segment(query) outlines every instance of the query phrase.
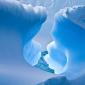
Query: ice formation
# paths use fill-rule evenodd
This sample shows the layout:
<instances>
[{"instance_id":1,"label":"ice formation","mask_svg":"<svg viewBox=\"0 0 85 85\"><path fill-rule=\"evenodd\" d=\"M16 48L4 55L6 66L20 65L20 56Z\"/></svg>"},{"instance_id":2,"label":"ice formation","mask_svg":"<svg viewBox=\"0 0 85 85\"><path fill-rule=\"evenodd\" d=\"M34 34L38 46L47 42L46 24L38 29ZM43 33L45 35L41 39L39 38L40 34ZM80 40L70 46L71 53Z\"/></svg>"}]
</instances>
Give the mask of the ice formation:
<instances>
[{"instance_id":1,"label":"ice formation","mask_svg":"<svg viewBox=\"0 0 85 85\"><path fill-rule=\"evenodd\" d=\"M76 6L72 8L70 7L63 9L61 9L57 14L56 12L55 19L52 31L51 33L53 38L53 42L52 42L49 44L48 44L47 48L49 55L46 55L45 57L45 61L50 65L48 66L52 68L53 69L54 69L56 74L60 74L62 73L69 79L74 79L80 76L81 75L85 74L85 68L84 70L85 64L85 56L84 58L85 54L85 6Z\"/></svg>"},{"instance_id":2,"label":"ice formation","mask_svg":"<svg viewBox=\"0 0 85 85\"><path fill-rule=\"evenodd\" d=\"M41 57L37 64L34 66L36 67L43 70L47 72L54 73L54 70L50 68L49 67L49 66L44 59L44 56L48 54L48 51L44 51L42 52L41 53Z\"/></svg>"},{"instance_id":3,"label":"ice formation","mask_svg":"<svg viewBox=\"0 0 85 85\"><path fill-rule=\"evenodd\" d=\"M46 9L45 8L41 6L37 6L33 7L32 5L23 3L16 0L0 0L0 31L2 31L3 29L4 33L7 29L8 30L10 34L10 31L14 31L15 32L16 30L16 34L13 35L16 36L17 32L20 36L22 41L22 48L24 48L23 54L26 60L29 64L34 65L38 62L38 60L40 57L41 56L40 51L40 45L36 42L32 40L34 36L38 33L43 23L46 19L47 15L46 13ZM0 60L1 61L2 61L1 57Z\"/></svg>"},{"instance_id":4,"label":"ice formation","mask_svg":"<svg viewBox=\"0 0 85 85\"><path fill-rule=\"evenodd\" d=\"M41 84L36 84L39 85L71 85L70 82L65 78L67 77L60 76L58 77L54 77L45 81L40 83Z\"/></svg>"},{"instance_id":5,"label":"ice formation","mask_svg":"<svg viewBox=\"0 0 85 85\"><path fill-rule=\"evenodd\" d=\"M5 61L6 62L10 62L12 68L15 63L15 68L16 67L17 67L16 63L20 60L20 57L22 57L24 54L25 59L29 64L34 65L37 63L41 56L40 51L40 46L37 42L33 41L33 37L38 33L43 23L46 19L46 12L44 7L38 6L33 7L33 6L29 4L29 5L18 1L10 0L0 0L0 60L0 64ZM81 73L84 74L85 70L83 69L85 65L84 64L85 60L84 55L85 57L85 44L84 46L85 40L85 31L84 27L85 19L84 21L85 16L85 6L78 6L80 7L68 8L62 10L56 14L56 18L54 24L52 32L53 39L54 41L50 43L47 47L48 53L49 54L45 56L45 60L49 66L50 68L54 69L56 74L64 73L64 75L68 77L70 79L72 79L76 77L81 75ZM16 55L20 52L17 49L19 48L17 47L19 43L16 41L17 33L22 43L23 41L21 48L24 48L23 55L17 56L19 55ZM0 65L0 73L1 72L5 73L4 72L15 75L16 74L17 76L18 72L14 74L13 74L15 70L11 68L11 70L6 72L7 71L2 69L8 69L8 67L6 67L7 64L6 65L4 62L6 68L3 67L5 66L2 63L2 67ZM19 64L24 67L21 68L24 68L29 74L29 72L26 65L26 67L20 63ZM79 15L78 18L75 16L73 16L78 14ZM19 68L19 73L21 70L25 71L24 70ZM13 48L11 46L15 47L16 49L11 49ZM16 50L17 54L16 54L15 54L14 50ZM20 76L22 72L18 75L20 79ZM24 73L25 74L28 79L28 75ZM83 9L83 13L84 15L82 15L82 11ZM2 45L6 45L8 47L6 47ZM11 32L15 34L10 34ZM9 51L8 48L10 49L10 52L7 51ZM10 53L12 55L9 57ZM7 33L9 34L5 34L5 32ZM21 49L19 49L20 51L21 53ZM36 72L34 73L38 73L40 72ZM3 49L1 49L1 48L5 48ZM31 72L30 76L32 74ZM75 13L78 12L77 14ZM11 40L6 40L9 39ZM78 19L78 23L77 21ZM17 42L18 44L16 44ZM17 58L19 57L19 59ZM12 63L13 61L14 63ZM10 38L7 38L8 37ZM32 69L31 70L32 72Z\"/></svg>"}]
</instances>

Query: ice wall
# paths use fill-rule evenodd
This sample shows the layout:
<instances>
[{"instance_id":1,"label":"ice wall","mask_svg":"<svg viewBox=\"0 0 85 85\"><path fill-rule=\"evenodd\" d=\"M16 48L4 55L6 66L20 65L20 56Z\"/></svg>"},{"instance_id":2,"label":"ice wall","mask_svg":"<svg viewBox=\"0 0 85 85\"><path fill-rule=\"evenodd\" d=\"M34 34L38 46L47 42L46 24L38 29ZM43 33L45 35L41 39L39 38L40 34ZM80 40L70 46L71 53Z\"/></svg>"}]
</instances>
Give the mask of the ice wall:
<instances>
[{"instance_id":1,"label":"ice wall","mask_svg":"<svg viewBox=\"0 0 85 85\"><path fill-rule=\"evenodd\" d=\"M36 42L32 41L33 38L37 33L40 29L42 25L46 19L47 16L46 13L45 9L43 7L39 6L34 7L26 3L20 2L13 0L0 0L0 85L34 85L39 82L47 79L48 78L53 76L50 74L33 67L32 67L27 63L34 64L34 62L31 63L31 61L29 62L29 57L33 57L32 59L36 57L37 59L36 55L40 52L40 45L38 47ZM23 51L22 53L23 47L25 51L27 47L28 48L29 48L30 54L29 56L26 50L27 56L24 52L24 57L23 56ZM26 58L28 62L28 63L23 59ZM23 44L20 43L22 42ZM39 55L38 57L40 57ZM24 35L25 34L27 35ZM41 76L38 76L39 75Z\"/></svg>"},{"instance_id":2,"label":"ice wall","mask_svg":"<svg viewBox=\"0 0 85 85\"><path fill-rule=\"evenodd\" d=\"M47 15L46 13L46 9L44 7L40 6L36 6L34 7L30 4L26 4L22 2L20 2L17 0L0 0L0 30L7 31L5 30L11 31L9 30L14 31L16 31L21 36L23 45L22 46L24 50L23 54L26 60L29 64L33 65L37 63L39 58L41 57L40 50L40 45L36 42L32 40L34 36L38 33L43 23L46 19Z\"/></svg>"},{"instance_id":3,"label":"ice wall","mask_svg":"<svg viewBox=\"0 0 85 85\"><path fill-rule=\"evenodd\" d=\"M39 32L35 38L36 41L38 41L43 45L42 50L46 50L46 48L47 44L51 42L52 41L52 37L50 36L50 32L52 29L53 22L55 13L59 11L59 10L64 8L67 7L71 7L75 5L85 5L85 0L49 0L51 1L47 0L23 0L26 2L30 3L34 5L41 5L45 7L46 7L48 15L47 19L43 26L42 27L41 31ZM44 38L45 40L43 43Z\"/></svg>"},{"instance_id":4,"label":"ice wall","mask_svg":"<svg viewBox=\"0 0 85 85\"><path fill-rule=\"evenodd\" d=\"M77 7L69 8L70 7L60 10L57 14L56 12L54 23L53 28L51 33L53 38L53 42L49 44L48 45L47 47L49 55L48 54L45 58L46 61L52 69L54 69L56 74L64 73L65 76L69 79L74 79L85 73L85 68L84 70L85 62L84 64L85 60L85 44L84 46L85 40L85 19L84 21L85 17L85 6L75 6Z\"/></svg>"}]
</instances>

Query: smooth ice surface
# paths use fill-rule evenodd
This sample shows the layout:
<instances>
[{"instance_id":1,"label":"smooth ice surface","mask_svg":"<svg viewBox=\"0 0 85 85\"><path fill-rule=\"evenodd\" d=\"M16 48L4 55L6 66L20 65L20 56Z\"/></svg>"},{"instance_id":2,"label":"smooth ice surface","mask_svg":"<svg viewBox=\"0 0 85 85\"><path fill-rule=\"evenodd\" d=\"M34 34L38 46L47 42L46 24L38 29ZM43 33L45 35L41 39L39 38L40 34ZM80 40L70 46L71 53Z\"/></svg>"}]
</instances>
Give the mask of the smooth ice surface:
<instances>
[{"instance_id":1,"label":"smooth ice surface","mask_svg":"<svg viewBox=\"0 0 85 85\"><path fill-rule=\"evenodd\" d=\"M23 44L22 47L23 47L25 51L23 52L24 56L28 63L32 65L36 64L38 60L41 55L40 54L40 47L41 46L37 45L37 41L36 43L33 41L31 41L33 37L37 34L37 31L38 33L40 29L42 24L46 19L46 10L45 8L41 6L37 6L33 7L32 5L23 3L20 2L15 0L16 1L12 0L11 1L9 0L4 0L6 1L0 0L0 30L6 31L5 30L11 31L9 30L14 31L12 30L16 31L16 33L20 34L20 35L22 39ZM28 49L29 47L29 51Z\"/></svg>"},{"instance_id":2,"label":"smooth ice surface","mask_svg":"<svg viewBox=\"0 0 85 85\"><path fill-rule=\"evenodd\" d=\"M70 81L64 77L62 76L54 77L47 80L39 84L36 85L85 85L85 81L84 83L85 79L85 75L82 76L74 80L70 80Z\"/></svg>"},{"instance_id":3,"label":"smooth ice surface","mask_svg":"<svg viewBox=\"0 0 85 85\"><path fill-rule=\"evenodd\" d=\"M36 85L70 85L70 83L65 77L61 76L57 77L54 77L43 82L39 84Z\"/></svg>"},{"instance_id":4,"label":"smooth ice surface","mask_svg":"<svg viewBox=\"0 0 85 85\"><path fill-rule=\"evenodd\" d=\"M47 46L48 52L49 53L48 58L46 55L45 59L51 68L54 68L56 74L57 72L57 74L64 73L66 77L67 76L68 79L74 79L85 73L85 68L84 70L85 64L85 44L84 46L85 42L85 25L84 27L85 23L84 19L85 17L85 6L79 6L71 8L70 7L60 10L57 14L56 12L55 19L52 31L52 35L54 44L51 44L51 43ZM59 68L61 65L63 69ZM56 71L60 70L59 72ZM79 23L78 21L79 19Z\"/></svg>"},{"instance_id":5,"label":"smooth ice surface","mask_svg":"<svg viewBox=\"0 0 85 85\"><path fill-rule=\"evenodd\" d=\"M36 47L36 43L32 41L33 38L37 33L40 29L43 23L46 19L46 12L44 7L38 6L34 7L28 4L23 3L13 0L0 0L0 85L36 85L34 84L41 82L39 81L45 80L53 76L53 75L37 69L38 68L32 67L28 64L29 63L31 63L31 61L27 63L26 61L24 58L23 54L23 50L26 49L25 46L26 45L28 44L32 54L34 55L30 57L34 57L41 51L38 48L41 46ZM31 48L29 43L31 42L32 46L33 44L34 49ZM36 55L35 54L36 51ZM41 76L38 76L39 75Z\"/></svg>"}]
</instances>

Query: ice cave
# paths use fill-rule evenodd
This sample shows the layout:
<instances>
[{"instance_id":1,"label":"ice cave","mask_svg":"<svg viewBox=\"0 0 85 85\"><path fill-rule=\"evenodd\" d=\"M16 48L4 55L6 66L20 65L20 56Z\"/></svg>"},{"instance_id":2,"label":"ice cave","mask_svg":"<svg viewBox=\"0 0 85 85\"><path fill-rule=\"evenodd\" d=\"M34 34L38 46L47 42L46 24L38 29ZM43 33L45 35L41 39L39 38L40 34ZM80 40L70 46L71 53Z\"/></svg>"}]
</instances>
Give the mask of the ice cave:
<instances>
[{"instance_id":1,"label":"ice cave","mask_svg":"<svg viewBox=\"0 0 85 85\"><path fill-rule=\"evenodd\" d=\"M85 5L85 0L35 0L0 0L0 85L85 85L85 57Z\"/></svg>"}]
</instances>

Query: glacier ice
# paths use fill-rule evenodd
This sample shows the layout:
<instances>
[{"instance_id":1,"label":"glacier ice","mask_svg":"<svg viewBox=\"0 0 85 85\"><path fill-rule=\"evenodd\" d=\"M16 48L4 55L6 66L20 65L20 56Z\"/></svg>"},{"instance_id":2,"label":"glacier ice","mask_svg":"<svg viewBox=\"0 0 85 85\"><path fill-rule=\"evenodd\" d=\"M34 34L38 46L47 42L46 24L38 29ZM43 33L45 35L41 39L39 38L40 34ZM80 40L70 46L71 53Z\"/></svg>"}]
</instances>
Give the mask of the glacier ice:
<instances>
[{"instance_id":1,"label":"glacier ice","mask_svg":"<svg viewBox=\"0 0 85 85\"><path fill-rule=\"evenodd\" d=\"M43 45L42 50L46 50L46 47L48 43L52 41L52 39L50 35L50 32L52 29L53 22L55 13L59 11L61 9L67 7L71 7L75 5L85 5L85 0L49 0L51 1L47 0L23 0L26 1L28 3L30 3L34 5L41 5L45 7L46 7L48 15L48 17L46 21L42 27L44 29L41 29L37 36L36 35L35 40L39 41L42 45ZM46 38L45 36L46 34Z\"/></svg>"},{"instance_id":2,"label":"glacier ice","mask_svg":"<svg viewBox=\"0 0 85 85\"><path fill-rule=\"evenodd\" d=\"M21 46L23 49L24 50L22 54L23 54L26 60L29 64L33 65L37 63L39 58L41 57L40 51L40 47L42 46L38 45L38 43L32 40L34 37L39 31L43 23L46 19L47 15L46 10L45 8L41 6L37 6L33 7L31 4L27 4L20 2L16 0L0 0L0 33L3 29L3 34L5 31L9 31L8 33L10 34L10 30L12 32L14 33L16 30L16 34L13 35L16 36L17 36L17 34L19 35L22 42L22 46ZM31 59L32 61L29 60ZM1 62L1 58L0 60ZM11 47L11 44L10 45Z\"/></svg>"},{"instance_id":3,"label":"glacier ice","mask_svg":"<svg viewBox=\"0 0 85 85\"><path fill-rule=\"evenodd\" d=\"M28 4L20 3L19 1L15 1L11 0L13 1L8 0L2 1L4 0L0 0L0 27L5 28L5 27L10 28L12 28L17 29L15 30L19 32L23 35L21 36L26 35L29 41L32 37L33 39L34 34L35 36L36 34L39 30L41 26L41 24L45 21L46 17L46 13L45 8L41 6L39 7L40 6L33 7L32 5ZM26 34L28 33L30 36L27 36Z\"/></svg>"},{"instance_id":4,"label":"glacier ice","mask_svg":"<svg viewBox=\"0 0 85 85\"><path fill-rule=\"evenodd\" d=\"M51 33L53 38L53 42L52 42L49 44L48 44L47 48L49 55L45 56L45 61L50 65L48 66L52 68L53 69L54 69L56 74L60 74L62 73L69 79L74 79L85 73L85 68L84 70L85 64L85 44L84 46L85 42L85 28L84 30L85 26L85 6L77 6L73 7L68 7L64 9L62 9L58 12L56 13L55 18L55 19L52 31Z\"/></svg>"},{"instance_id":5,"label":"glacier ice","mask_svg":"<svg viewBox=\"0 0 85 85\"><path fill-rule=\"evenodd\" d=\"M37 74L43 73L43 75L40 76L40 80L43 76L43 79L45 79L44 75L45 75L44 72L39 72L38 70L34 73L31 71L34 69L30 68L28 71L27 65L23 65L23 62L19 62L19 68L18 65L16 63L20 60L23 55L26 61L33 66L34 65L37 63L41 56L40 51L41 46L37 43L38 42L33 41L34 36L38 33L43 23L46 19L47 15L46 14L45 8L44 8L41 6L37 6L33 7L32 5L23 3L18 1L10 0L0 0L0 65L0 72L8 75L11 74L16 76L16 75L23 78L24 77L28 79L29 76L26 74L30 74L31 80L32 78L37 80L39 79L33 78L35 74L37 78ZM48 51L49 54L44 57L46 58L44 58L49 66L51 68L55 70L55 73L59 74L64 72L64 75L68 77L73 79L76 75L76 77L81 75L81 73L83 74L85 70L83 69L85 65L84 64L84 57L81 56L84 56L85 45L84 47L85 40L84 38L85 34L84 24L85 20L83 20L83 24L79 24L74 17L78 17L77 16L73 17L73 19L70 17L73 16L75 13L75 9L78 9L79 7L78 7L73 10L68 10L72 8L67 8L63 10L61 10L61 12L56 14L56 18L54 24L52 32L53 40L47 47ZM17 40L16 37L19 37L20 41L22 41L21 47L18 52L18 43L20 46L20 43L15 40ZM5 62L3 61L10 62L11 67L11 69L9 65L6 68L7 64L3 63L6 65L1 64L1 62ZM78 10L80 10L85 7L80 7L80 9ZM22 49L24 50L22 54L22 52L20 49ZM70 15L68 15L72 13L73 12L74 14ZM20 52L20 55L18 56L17 54L19 53ZM6 47L2 45L6 45L8 47ZM15 49L11 48L13 47L17 48ZM15 34L10 34L11 32ZM12 55L9 57L10 53ZM14 64L15 66L17 68L14 68ZM17 56L15 58L15 54ZM31 78L31 74L33 75ZM82 19L81 17L79 20ZM8 34L4 33L7 32ZM83 16L81 15L82 16L78 16L79 17ZM1 48L5 48L3 49L1 49ZM17 50L16 51L16 52L13 51ZM18 53L16 54L13 53ZM18 73L17 71L18 68ZM77 12L79 13L79 11ZM84 14L84 12L82 13ZM2 33L1 35L1 31ZM17 34L18 32L18 36ZM22 65L20 64L22 63ZM8 69L10 68L10 70ZM10 40L7 40L8 39ZM55 57L56 56L58 57ZM19 56L19 59L18 58ZM15 63L12 63L13 62ZM47 76L46 77L47 79Z\"/></svg>"},{"instance_id":6,"label":"glacier ice","mask_svg":"<svg viewBox=\"0 0 85 85\"><path fill-rule=\"evenodd\" d=\"M34 7L31 5L23 3L13 0L0 0L0 85L4 84L5 85L18 85L34 85L39 82L53 76L54 75L49 74L34 67L34 68L29 65L29 64L34 65L36 63L40 56L38 56L38 53L40 53L40 45L36 42L33 40L34 36L38 33L42 25L46 19L47 15L45 10L46 9L41 6L36 6ZM24 58L27 59L29 59L29 57L33 59L31 63L30 59L25 61ZM31 51L32 55L28 54L27 51ZM35 59L36 57L36 61L34 61ZM29 50L28 49L25 48L29 48ZM24 49L25 53L23 51ZM27 53L27 54L28 55L24 54ZM27 61L28 61L28 63L26 62ZM39 75L41 76L36 76ZM36 47L37 46L39 47Z\"/></svg>"}]
</instances>

